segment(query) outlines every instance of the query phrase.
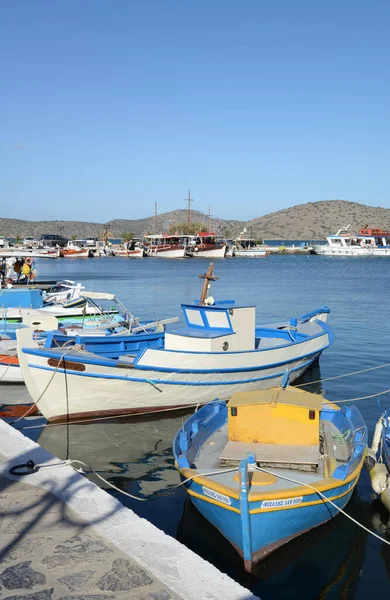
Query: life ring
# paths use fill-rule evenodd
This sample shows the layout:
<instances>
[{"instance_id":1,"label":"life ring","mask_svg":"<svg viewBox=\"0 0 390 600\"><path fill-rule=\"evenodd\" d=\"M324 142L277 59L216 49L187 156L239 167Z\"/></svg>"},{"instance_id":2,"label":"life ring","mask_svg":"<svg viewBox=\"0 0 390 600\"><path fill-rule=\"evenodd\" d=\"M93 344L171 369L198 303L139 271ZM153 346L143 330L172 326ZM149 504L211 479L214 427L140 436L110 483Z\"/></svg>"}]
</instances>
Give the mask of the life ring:
<instances>
[{"instance_id":1,"label":"life ring","mask_svg":"<svg viewBox=\"0 0 390 600\"><path fill-rule=\"evenodd\" d=\"M196 246L194 249L195 252L198 252L199 250L200 249Z\"/></svg>"},{"instance_id":2,"label":"life ring","mask_svg":"<svg viewBox=\"0 0 390 600\"><path fill-rule=\"evenodd\" d=\"M30 257L26 257L28 258L25 258L25 263L30 266L31 266L33 261L32 260Z\"/></svg>"}]
</instances>

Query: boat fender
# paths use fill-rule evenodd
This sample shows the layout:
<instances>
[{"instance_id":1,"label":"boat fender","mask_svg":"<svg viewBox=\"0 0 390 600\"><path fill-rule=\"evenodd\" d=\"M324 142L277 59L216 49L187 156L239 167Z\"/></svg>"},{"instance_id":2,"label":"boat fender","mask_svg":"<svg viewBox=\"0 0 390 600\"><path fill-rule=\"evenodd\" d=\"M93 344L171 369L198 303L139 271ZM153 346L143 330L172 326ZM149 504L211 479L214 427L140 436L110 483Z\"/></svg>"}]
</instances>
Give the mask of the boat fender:
<instances>
[{"instance_id":1,"label":"boat fender","mask_svg":"<svg viewBox=\"0 0 390 600\"><path fill-rule=\"evenodd\" d=\"M26 263L22 265L22 272L26 277L30 274L31 270L30 264Z\"/></svg>"},{"instance_id":2,"label":"boat fender","mask_svg":"<svg viewBox=\"0 0 390 600\"><path fill-rule=\"evenodd\" d=\"M377 463L374 468L369 471L370 478L372 487L375 493L379 495L387 489L388 485L387 479L388 477L388 471L386 465L383 463Z\"/></svg>"},{"instance_id":3,"label":"boat fender","mask_svg":"<svg viewBox=\"0 0 390 600\"><path fill-rule=\"evenodd\" d=\"M194 251L197 252L199 251L199 248L196 246L195 245Z\"/></svg>"},{"instance_id":4,"label":"boat fender","mask_svg":"<svg viewBox=\"0 0 390 600\"><path fill-rule=\"evenodd\" d=\"M382 416L378 421L375 427L373 439L371 448L375 454L377 454L382 434L383 426L383 421Z\"/></svg>"},{"instance_id":5,"label":"boat fender","mask_svg":"<svg viewBox=\"0 0 390 600\"><path fill-rule=\"evenodd\" d=\"M377 461L376 460L376 453L370 448L368 448L366 454L364 461L364 467L369 471L371 471L375 466Z\"/></svg>"},{"instance_id":6,"label":"boat fender","mask_svg":"<svg viewBox=\"0 0 390 600\"><path fill-rule=\"evenodd\" d=\"M390 488L388 488L382 492L380 497L382 502L386 509L390 512Z\"/></svg>"}]
</instances>

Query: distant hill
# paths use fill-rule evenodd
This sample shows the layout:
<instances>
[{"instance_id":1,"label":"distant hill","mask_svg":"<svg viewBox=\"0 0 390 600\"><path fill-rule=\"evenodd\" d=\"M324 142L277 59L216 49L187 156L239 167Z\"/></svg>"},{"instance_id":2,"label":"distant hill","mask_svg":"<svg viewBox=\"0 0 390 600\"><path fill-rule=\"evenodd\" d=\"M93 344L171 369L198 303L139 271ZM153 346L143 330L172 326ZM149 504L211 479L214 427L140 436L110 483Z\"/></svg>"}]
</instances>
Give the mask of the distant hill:
<instances>
[{"instance_id":1,"label":"distant hill","mask_svg":"<svg viewBox=\"0 0 390 600\"><path fill-rule=\"evenodd\" d=\"M351 224L350 230L357 232L363 226L378 227L390 230L390 209L370 206L342 200L332 200L330 201L321 201L298 205L259 217L250 221L245 224L248 230L252 230L254 235L267 239L295 239L306 240L325 239L327 235L334 233L342 227Z\"/></svg>"},{"instance_id":2,"label":"distant hill","mask_svg":"<svg viewBox=\"0 0 390 600\"><path fill-rule=\"evenodd\" d=\"M210 219L211 229L220 235L235 237L246 227L248 236L266 239L294 239L307 240L324 239L328 234L336 232L340 227L351 224L351 231L355 231L366 225L390 230L390 209L369 206L342 200L327 200L298 205L262 216L249 221ZM45 233L59 234L69 238L74 235L78 238L93 237L101 237L104 228L109 229L110 237L117 238L126 232L131 232L138 237L142 237L146 232L155 233L155 217L133 220L121 219L112 220L105 224L101 223L70 221L28 221L0 218L0 236L13 237L39 236ZM184 208L158 215L157 227L160 232L168 231L170 227L178 228L187 221L187 212ZM209 222L208 216L194 210L191 213L191 221L208 226Z\"/></svg>"}]
</instances>

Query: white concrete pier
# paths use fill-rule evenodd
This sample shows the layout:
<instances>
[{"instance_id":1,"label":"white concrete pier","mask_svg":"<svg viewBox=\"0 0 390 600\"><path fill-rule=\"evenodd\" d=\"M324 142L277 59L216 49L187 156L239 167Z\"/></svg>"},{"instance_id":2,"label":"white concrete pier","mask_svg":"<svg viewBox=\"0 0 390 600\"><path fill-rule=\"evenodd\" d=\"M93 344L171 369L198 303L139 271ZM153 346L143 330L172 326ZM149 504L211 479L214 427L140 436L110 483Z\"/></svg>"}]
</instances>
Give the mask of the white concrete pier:
<instances>
[{"instance_id":1,"label":"white concrete pier","mask_svg":"<svg viewBox=\"0 0 390 600\"><path fill-rule=\"evenodd\" d=\"M27 600L106 599L187 600L257 600L253 594L146 520L139 517L106 492L0 419L0 585L3 589L2 599ZM21 477L9 475L9 469L16 464L25 464L29 459L42 466L37 472Z\"/></svg>"}]
</instances>

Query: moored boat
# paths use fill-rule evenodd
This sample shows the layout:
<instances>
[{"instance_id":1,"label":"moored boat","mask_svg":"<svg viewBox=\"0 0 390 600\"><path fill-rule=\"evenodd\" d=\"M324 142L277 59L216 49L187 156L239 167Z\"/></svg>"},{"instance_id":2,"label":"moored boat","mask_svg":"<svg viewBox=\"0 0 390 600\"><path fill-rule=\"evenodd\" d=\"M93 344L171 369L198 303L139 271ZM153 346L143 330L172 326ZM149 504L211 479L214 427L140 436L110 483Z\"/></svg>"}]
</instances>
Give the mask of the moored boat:
<instances>
[{"instance_id":1,"label":"moored boat","mask_svg":"<svg viewBox=\"0 0 390 600\"><path fill-rule=\"evenodd\" d=\"M328 236L326 244L314 244L311 248L311 253L319 255L332 256L390 256L390 232L377 228L361 228L357 234L349 233L349 225L338 230L336 234Z\"/></svg>"},{"instance_id":2,"label":"moored boat","mask_svg":"<svg viewBox=\"0 0 390 600\"><path fill-rule=\"evenodd\" d=\"M189 236L188 246L186 251L187 255L192 257L212 259L219 258L224 258L227 250L227 245L225 241L216 239L216 236L214 232L200 232L194 236Z\"/></svg>"},{"instance_id":3,"label":"moored boat","mask_svg":"<svg viewBox=\"0 0 390 600\"><path fill-rule=\"evenodd\" d=\"M340 408L317 395L291 388L280 389L235 394L228 403L216 401L200 409L186 421L176 435L173 448L177 467L192 502L202 515L216 527L234 547L242 558L247 571L251 571L254 564L287 542L334 517L348 503L360 475L367 446L367 429L361 415L356 407Z\"/></svg>"},{"instance_id":4,"label":"moored boat","mask_svg":"<svg viewBox=\"0 0 390 600\"><path fill-rule=\"evenodd\" d=\"M210 296L206 297L210 282L214 279L212 262L205 276L199 303L182 305L186 327L171 327L166 331L161 348L142 348L122 353L118 359L103 357L96 353L60 348L39 348L33 339L33 331L18 331L18 356L27 387L35 401L39 398L40 410L48 420L87 417L91 415L142 412L152 409L165 410L210 402L216 397L227 399L236 391L266 389L281 383L288 369L291 382L299 377L308 367L333 341L333 332L326 322L330 309L324 307L297 318L262 326L255 326L256 306L238 306L233 301L217 302Z\"/></svg>"},{"instance_id":5,"label":"moored boat","mask_svg":"<svg viewBox=\"0 0 390 600\"><path fill-rule=\"evenodd\" d=\"M234 250L233 252L234 256L241 258L263 258L269 255L269 251L264 248L259 240L246 236L246 228L245 228L240 234L234 241Z\"/></svg>"},{"instance_id":6,"label":"moored boat","mask_svg":"<svg viewBox=\"0 0 390 600\"><path fill-rule=\"evenodd\" d=\"M83 247L75 242L69 241L66 246L60 250L60 256L66 258L86 258L90 257L90 249L86 247Z\"/></svg>"},{"instance_id":7,"label":"moored boat","mask_svg":"<svg viewBox=\"0 0 390 600\"><path fill-rule=\"evenodd\" d=\"M133 238L133 239L123 244L123 247L115 248L112 249L112 255L119 257L138 258L142 258L146 255L145 250L143 246L138 238Z\"/></svg>"},{"instance_id":8,"label":"moored boat","mask_svg":"<svg viewBox=\"0 0 390 600\"><path fill-rule=\"evenodd\" d=\"M162 347L162 340L166 325L177 322L179 317L174 317L148 322L139 321L113 294L94 292L82 292L80 299L84 302L84 312L81 320L71 314L60 312L58 305L52 305L53 313L43 309L19 309L22 321L17 323L4 323L0 343L0 383L17 382L24 382L17 354L16 333L20 328L33 327L33 338L39 348L71 348L75 346L81 346L85 351L94 352L103 357L117 358L122 355L148 347ZM109 300L110 306L110 311L106 310L96 302ZM85 304L88 299L89 305Z\"/></svg>"},{"instance_id":9,"label":"moored boat","mask_svg":"<svg viewBox=\"0 0 390 600\"><path fill-rule=\"evenodd\" d=\"M144 236L145 242L145 249L147 256L167 258L184 258L186 254L186 245L187 237L183 235L172 235L164 233L163 234L147 235Z\"/></svg>"}]
</instances>

